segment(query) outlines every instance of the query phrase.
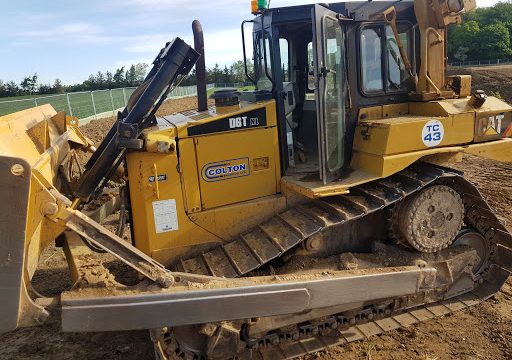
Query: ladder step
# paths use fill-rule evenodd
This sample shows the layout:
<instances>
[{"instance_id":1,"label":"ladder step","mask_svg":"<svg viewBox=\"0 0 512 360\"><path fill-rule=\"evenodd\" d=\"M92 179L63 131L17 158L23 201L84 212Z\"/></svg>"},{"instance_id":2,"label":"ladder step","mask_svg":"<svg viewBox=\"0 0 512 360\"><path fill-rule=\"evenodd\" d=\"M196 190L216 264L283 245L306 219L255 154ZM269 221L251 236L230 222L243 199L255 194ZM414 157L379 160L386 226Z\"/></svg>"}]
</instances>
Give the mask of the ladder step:
<instances>
[{"instance_id":1,"label":"ladder step","mask_svg":"<svg viewBox=\"0 0 512 360\"><path fill-rule=\"evenodd\" d=\"M224 249L226 253L230 259L232 263L236 268L239 274L244 274L249 272L259 267L260 263L258 260L244 243L241 238L225 245Z\"/></svg>"},{"instance_id":2,"label":"ladder step","mask_svg":"<svg viewBox=\"0 0 512 360\"><path fill-rule=\"evenodd\" d=\"M232 278L238 276L236 270L231 264L225 253L222 249L222 247L218 247L201 255L209 271L213 276L220 277Z\"/></svg>"}]
</instances>

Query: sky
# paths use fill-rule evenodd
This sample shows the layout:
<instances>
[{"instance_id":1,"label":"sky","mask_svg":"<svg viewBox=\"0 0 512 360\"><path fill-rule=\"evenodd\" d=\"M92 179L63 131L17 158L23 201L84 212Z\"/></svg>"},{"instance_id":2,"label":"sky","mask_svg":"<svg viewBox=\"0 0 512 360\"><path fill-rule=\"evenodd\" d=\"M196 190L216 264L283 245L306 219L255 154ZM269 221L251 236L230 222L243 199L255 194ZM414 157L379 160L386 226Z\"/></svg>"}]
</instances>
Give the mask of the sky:
<instances>
[{"instance_id":1,"label":"sky","mask_svg":"<svg viewBox=\"0 0 512 360\"><path fill-rule=\"evenodd\" d=\"M65 85L83 82L89 75L100 71L112 71L119 67L141 62L150 63L166 42L178 36L193 45L191 23L195 18L201 21L205 36L205 58L208 68L217 63L222 67L242 58L240 27L242 21L253 17L250 13L250 0L89 0L85 1L71 0L0 0L0 79L6 81L13 80L18 83L27 75L37 73L41 83L53 83L55 78L60 78ZM277 7L322 2L318 0L271 0L270 7ZM477 0L478 6L492 6L498 0Z\"/></svg>"}]
</instances>

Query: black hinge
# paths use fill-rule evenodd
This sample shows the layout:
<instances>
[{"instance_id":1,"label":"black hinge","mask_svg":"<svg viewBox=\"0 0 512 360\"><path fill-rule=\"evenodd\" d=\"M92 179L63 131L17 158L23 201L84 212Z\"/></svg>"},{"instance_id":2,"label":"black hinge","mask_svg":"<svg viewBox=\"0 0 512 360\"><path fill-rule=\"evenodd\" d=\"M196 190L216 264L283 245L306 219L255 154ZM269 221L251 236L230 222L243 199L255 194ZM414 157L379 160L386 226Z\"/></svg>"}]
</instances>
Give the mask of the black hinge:
<instances>
[{"instance_id":1,"label":"black hinge","mask_svg":"<svg viewBox=\"0 0 512 360\"><path fill-rule=\"evenodd\" d=\"M329 72L331 72L331 70L326 68L325 66L324 66L320 68L320 76L322 77L326 77Z\"/></svg>"}]
</instances>

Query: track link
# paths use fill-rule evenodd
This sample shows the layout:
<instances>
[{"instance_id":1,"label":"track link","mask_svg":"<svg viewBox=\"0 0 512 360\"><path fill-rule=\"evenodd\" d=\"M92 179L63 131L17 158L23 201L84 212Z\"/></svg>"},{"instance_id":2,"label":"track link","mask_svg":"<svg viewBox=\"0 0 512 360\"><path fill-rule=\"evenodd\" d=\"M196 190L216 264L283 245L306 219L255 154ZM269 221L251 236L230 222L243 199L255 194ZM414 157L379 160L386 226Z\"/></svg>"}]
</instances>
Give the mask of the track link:
<instances>
[{"instance_id":1,"label":"track link","mask_svg":"<svg viewBox=\"0 0 512 360\"><path fill-rule=\"evenodd\" d=\"M407 327L434 318L440 317L478 304L491 297L499 291L512 271L512 236L474 186L462 178L461 173L448 169L420 163L388 178L353 188L350 195L319 200L290 209L242 235L230 243L216 248L197 257L182 261L178 268L183 271L218 276L233 277L242 276L278 257L316 233L328 227L352 221L394 204L430 184L439 183L452 187L460 194L464 204L466 226L475 230L485 238L491 249L486 265L476 276L473 290L463 294L440 294L441 301L419 305L413 302L408 306L405 298L387 300L391 307L382 308L382 304L375 304L372 311L368 312L368 305L350 318L344 318L342 314L333 315L320 322L300 324L293 333L269 333L261 339L255 339L247 343L246 349L235 357L241 359L272 360L285 360L363 339L402 327ZM169 332L164 342L175 349L171 358L204 359L202 355L181 351ZM234 249L243 249L238 254Z\"/></svg>"}]
</instances>

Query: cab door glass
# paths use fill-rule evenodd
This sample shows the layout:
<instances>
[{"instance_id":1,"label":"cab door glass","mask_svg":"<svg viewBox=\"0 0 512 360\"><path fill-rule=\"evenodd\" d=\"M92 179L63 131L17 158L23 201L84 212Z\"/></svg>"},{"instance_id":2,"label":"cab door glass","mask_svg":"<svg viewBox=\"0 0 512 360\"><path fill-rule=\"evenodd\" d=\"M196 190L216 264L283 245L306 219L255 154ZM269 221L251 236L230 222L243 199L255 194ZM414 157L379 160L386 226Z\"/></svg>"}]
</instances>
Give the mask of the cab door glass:
<instances>
[{"instance_id":1,"label":"cab door glass","mask_svg":"<svg viewBox=\"0 0 512 360\"><path fill-rule=\"evenodd\" d=\"M308 82L308 91L314 91L316 86L315 83L316 83L314 71L314 57L313 46L312 42L309 42L307 46L308 66L307 64Z\"/></svg>"},{"instance_id":2,"label":"cab door glass","mask_svg":"<svg viewBox=\"0 0 512 360\"><path fill-rule=\"evenodd\" d=\"M254 54L255 58L255 65L257 89L260 90L272 90L272 82L269 76L272 77L271 59L271 55L270 36L266 34L264 39L261 35L262 34L257 32L255 40Z\"/></svg>"},{"instance_id":3,"label":"cab door glass","mask_svg":"<svg viewBox=\"0 0 512 360\"><path fill-rule=\"evenodd\" d=\"M280 38L279 41L280 50L281 64L283 79L284 82L288 82L291 81L290 73L289 50L289 45L288 40L284 38Z\"/></svg>"},{"instance_id":4,"label":"cab door glass","mask_svg":"<svg viewBox=\"0 0 512 360\"><path fill-rule=\"evenodd\" d=\"M344 38L342 29L337 19L326 17L324 19L325 82L324 97L324 111L326 130L326 153L327 167L328 171L333 172L337 171L343 166L344 158L344 138L345 128L344 124L345 114L345 107L344 82L345 78L344 49Z\"/></svg>"}]
</instances>

